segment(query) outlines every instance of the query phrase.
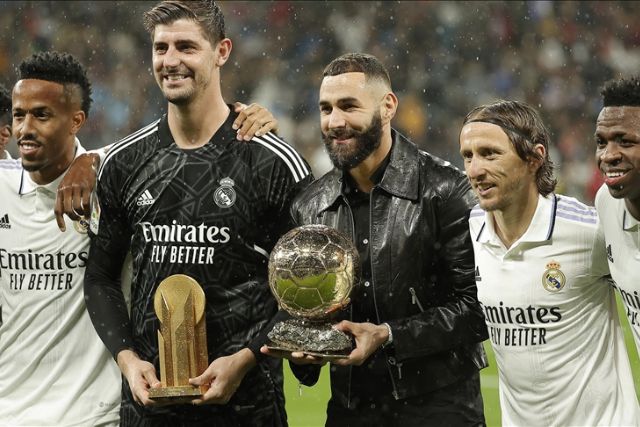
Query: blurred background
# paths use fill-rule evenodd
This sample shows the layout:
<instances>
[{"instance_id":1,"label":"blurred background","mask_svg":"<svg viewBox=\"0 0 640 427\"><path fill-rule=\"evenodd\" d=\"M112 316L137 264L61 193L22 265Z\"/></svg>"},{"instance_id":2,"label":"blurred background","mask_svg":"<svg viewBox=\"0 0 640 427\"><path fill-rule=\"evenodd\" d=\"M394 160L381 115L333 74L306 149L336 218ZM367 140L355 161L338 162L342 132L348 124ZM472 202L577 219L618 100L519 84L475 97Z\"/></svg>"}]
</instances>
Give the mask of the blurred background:
<instances>
[{"instance_id":1,"label":"blurred background","mask_svg":"<svg viewBox=\"0 0 640 427\"><path fill-rule=\"evenodd\" d=\"M524 100L540 109L553 135L552 156L558 167L559 191L590 203L600 178L594 169L593 125L601 107L599 89L606 80L640 71L640 22L637 2L343 2L299 1L247 2L221 1L233 47L232 57L222 71L223 91L226 101L258 102L270 109L280 121L280 133L303 153L319 177L330 165L319 138L317 94L323 68L334 56L353 51L369 52L380 58L388 68L401 105L393 125L424 149L461 166L456 144L461 120L472 107L501 98ZM157 117L166 106L152 77L150 40L141 23L142 13L156 2L114 1L0 1L0 82L10 86L15 82L15 65L35 51L53 49L73 53L87 66L94 89L94 102L88 124L80 135L85 147L99 147L119 139Z\"/></svg>"},{"instance_id":2,"label":"blurred background","mask_svg":"<svg viewBox=\"0 0 640 427\"><path fill-rule=\"evenodd\" d=\"M331 166L320 141L317 95L323 68L332 59L346 52L368 52L380 58L389 70L400 105L393 125L424 149L461 167L458 151L458 135L463 117L472 107L501 98L521 100L538 107L553 135L552 157L557 165L558 191L591 203L601 179L594 166L594 124L601 107L599 90L606 80L640 72L640 5L636 2L388 2L285 1L265 2L220 2L226 17L227 33L234 45L231 58L222 71L223 93L227 101L257 102L269 108L280 121L280 133L304 154L318 177ZM0 1L0 82L12 87L15 79L15 68L20 61L37 51L53 49L73 53L83 62L93 83L94 104L80 138L86 148L97 148L115 141L157 118L167 108L151 74L151 41L142 26L141 17L155 2L117 1ZM322 426L328 393L328 367L318 386L302 391L289 375L286 382L287 411L292 426ZM488 426L500 425L496 370L494 363L481 374ZM640 366L628 328L624 329L639 391Z\"/></svg>"}]
</instances>

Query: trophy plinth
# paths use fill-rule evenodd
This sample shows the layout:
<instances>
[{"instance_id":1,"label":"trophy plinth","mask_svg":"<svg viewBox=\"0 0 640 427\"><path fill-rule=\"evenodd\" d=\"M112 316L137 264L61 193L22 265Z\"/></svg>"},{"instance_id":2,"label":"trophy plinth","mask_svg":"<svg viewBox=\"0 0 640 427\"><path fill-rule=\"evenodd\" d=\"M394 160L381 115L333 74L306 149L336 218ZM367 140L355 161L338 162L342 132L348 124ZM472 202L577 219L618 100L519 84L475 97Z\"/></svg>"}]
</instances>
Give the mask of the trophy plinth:
<instances>
[{"instance_id":1,"label":"trophy plinth","mask_svg":"<svg viewBox=\"0 0 640 427\"><path fill-rule=\"evenodd\" d=\"M331 316L348 305L350 295L358 280L359 270L359 258L357 250L351 240L337 230L323 225L307 225L291 230L279 240L271 254L269 265L269 285L281 308L288 312L294 318L276 324L268 336L267 348L280 352L302 352L309 355L331 359L348 357L352 347L352 341L350 336L331 327Z\"/></svg>"},{"instance_id":2,"label":"trophy plinth","mask_svg":"<svg viewBox=\"0 0 640 427\"><path fill-rule=\"evenodd\" d=\"M200 375L208 366L205 313L205 299L204 292L196 280L186 275L177 274L168 277L160 283L154 297L154 308L160 322L160 329L158 333L158 343L161 387L149 389L149 395L151 399L171 404L183 403L202 396L207 390L206 386L197 387L189 384L189 379Z\"/></svg>"}]
</instances>

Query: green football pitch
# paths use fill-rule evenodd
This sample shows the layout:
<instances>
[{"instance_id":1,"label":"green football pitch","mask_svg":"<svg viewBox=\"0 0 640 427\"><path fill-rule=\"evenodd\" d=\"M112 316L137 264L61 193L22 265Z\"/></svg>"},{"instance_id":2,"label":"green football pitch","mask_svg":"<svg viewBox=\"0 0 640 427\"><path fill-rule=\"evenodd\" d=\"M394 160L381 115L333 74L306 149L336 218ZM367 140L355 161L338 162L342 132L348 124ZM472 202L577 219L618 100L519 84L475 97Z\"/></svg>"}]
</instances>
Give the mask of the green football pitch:
<instances>
[{"instance_id":1,"label":"green football pitch","mask_svg":"<svg viewBox=\"0 0 640 427\"><path fill-rule=\"evenodd\" d=\"M319 427L324 426L325 418L326 403L330 396L328 372L328 366L323 367L319 382L313 387L300 387L285 362L285 387L286 405L290 427ZM481 371L482 391L484 401L486 422L489 427L500 426L500 412L498 396L498 380L496 367L492 351L489 344L485 341L485 345L491 366ZM618 298L618 308L625 335L625 339L632 367L637 392L640 392L640 363L628 324L624 315L624 311Z\"/></svg>"}]
</instances>

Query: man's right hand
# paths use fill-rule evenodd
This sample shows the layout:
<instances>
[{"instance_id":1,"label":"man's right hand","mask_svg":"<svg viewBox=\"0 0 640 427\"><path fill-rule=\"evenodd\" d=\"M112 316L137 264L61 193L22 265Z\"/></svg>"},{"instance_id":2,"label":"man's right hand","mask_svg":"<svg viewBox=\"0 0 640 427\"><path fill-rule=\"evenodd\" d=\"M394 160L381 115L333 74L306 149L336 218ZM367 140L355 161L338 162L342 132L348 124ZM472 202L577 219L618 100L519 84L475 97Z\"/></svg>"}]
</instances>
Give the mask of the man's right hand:
<instances>
[{"instance_id":1,"label":"man's right hand","mask_svg":"<svg viewBox=\"0 0 640 427\"><path fill-rule=\"evenodd\" d=\"M64 232L66 228L64 220L65 213L71 220L76 221L82 218L89 218L91 212L90 197L96 183L96 170L95 166L99 161L99 155L92 153L84 153L76 158L72 163L67 172L58 186L54 212L59 229Z\"/></svg>"},{"instance_id":2,"label":"man's right hand","mask_svg":"<svg viewBox=\"0 0 640 427\"><path fill-rule=\"evenodd\" d=\"M127 380L134 399L136 403L146 406L154 405L157 403L149 398L149 389L160 387L162 383L157 379L155 368L151 363L140 359L136 353L131 350L121 350L117 356L117 362L120 369Z\"/></svg>"}]
</instances>

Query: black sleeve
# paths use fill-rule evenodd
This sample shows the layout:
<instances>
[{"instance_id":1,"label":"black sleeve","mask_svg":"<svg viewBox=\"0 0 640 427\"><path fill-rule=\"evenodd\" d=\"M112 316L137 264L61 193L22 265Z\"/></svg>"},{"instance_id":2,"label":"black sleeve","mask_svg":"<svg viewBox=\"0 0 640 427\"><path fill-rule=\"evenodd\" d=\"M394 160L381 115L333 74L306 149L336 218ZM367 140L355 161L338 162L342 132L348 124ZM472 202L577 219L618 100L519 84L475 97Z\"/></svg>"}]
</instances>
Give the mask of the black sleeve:
<instances>
[{"instance_id":1,"label":"black sleeve","mask_svg":"<svg viewBox=\"0 0 640 427\"><path fill-rule=\"evenodd\" d=\"M263 224L257 244L269 252L273 249L279 238L294 226L290 218L289 212L292 200L314 180L310 167L299 154L290 151L289 164L279 158L275 159L271 158L267 161L257 160L256 180L259 184L265 198L265 207L260 224ZM247 346L258 360L264 356L258 349L267 342L267 335L276 323L290 317L285 312L279 311Z\"/></svg>"},{"instance_id":2,"label":"black sleeve","mask_svg":"<svg viewBox=\"0 0 640 427\"><path fill-rule=\"evenodd\" d=\"M115 359L120 351L134 347L129 317L120 281L123 264L129 249L131 234L119 207L119 192L121 186L116 177L123 176L115 168L104 170L96 190L96 200L94 200L90 232L91 243L89 257L85 272L84 289L86 305L92 322L99 336Z\"/></svg>"}]
</instances>

